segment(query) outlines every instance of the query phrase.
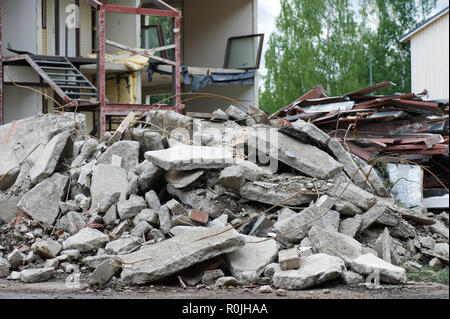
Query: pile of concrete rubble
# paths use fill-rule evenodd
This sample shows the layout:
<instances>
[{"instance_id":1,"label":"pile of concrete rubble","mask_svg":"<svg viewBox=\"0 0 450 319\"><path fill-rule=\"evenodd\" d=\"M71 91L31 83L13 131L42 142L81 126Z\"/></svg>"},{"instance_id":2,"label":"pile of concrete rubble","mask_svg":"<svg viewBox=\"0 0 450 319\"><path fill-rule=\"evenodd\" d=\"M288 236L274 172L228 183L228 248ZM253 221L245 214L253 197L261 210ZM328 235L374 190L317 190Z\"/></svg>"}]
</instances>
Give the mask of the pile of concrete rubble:
<instances>
[{"instance_id":1,"label":"pile of concrete rubble","mask_svg":"<svg viewBox=\"0 0 450 319\"><path fill-rule=\"evenodd\" d=\"M146 113L146 124L133 125L134 113L130 113L115 132L109 132L99 140L87 135L84 115L71 113L41 115L0 126L0 278L33 282L62 279L77 272L90 286L101 286L113 282L120 285L139 285L176 279L183 285L198 287L248 285L270 285L278 289L306 289L330 281L339 281L351 285L365 282L367 277L378 273L382 283L407 284L406 269L428 265L448 267L449 250L448 212L427 212L425 208L408 209L391 197L386 181L368 164L346 151L345 147L312 124L299 120L282 132L261 112L252 108L244 111L233 105L225 112L219 110L211 114L194 114L190 117L168 111L150 111Z\"/></svg>"}]
</instances>

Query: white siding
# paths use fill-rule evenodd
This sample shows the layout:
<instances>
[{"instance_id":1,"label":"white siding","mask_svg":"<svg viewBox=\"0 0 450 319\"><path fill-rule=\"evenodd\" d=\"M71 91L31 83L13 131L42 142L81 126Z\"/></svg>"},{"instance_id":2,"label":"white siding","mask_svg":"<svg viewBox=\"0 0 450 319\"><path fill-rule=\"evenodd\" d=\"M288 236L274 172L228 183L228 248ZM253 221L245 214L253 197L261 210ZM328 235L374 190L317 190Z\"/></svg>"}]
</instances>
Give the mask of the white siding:
<instances>
[{"instance_id":1,"label":"white siding","mask_svg":"<svg viewBox=\"0 0 450 319\"><path fill-rule=\"evenodd\" d=\"M416 93L420 92L424 89L427 89L429 93L428 99L440 99L449 97L449 13L447 13L411 37L411 69L412 91Z\"/></svg>"}]
</instances>

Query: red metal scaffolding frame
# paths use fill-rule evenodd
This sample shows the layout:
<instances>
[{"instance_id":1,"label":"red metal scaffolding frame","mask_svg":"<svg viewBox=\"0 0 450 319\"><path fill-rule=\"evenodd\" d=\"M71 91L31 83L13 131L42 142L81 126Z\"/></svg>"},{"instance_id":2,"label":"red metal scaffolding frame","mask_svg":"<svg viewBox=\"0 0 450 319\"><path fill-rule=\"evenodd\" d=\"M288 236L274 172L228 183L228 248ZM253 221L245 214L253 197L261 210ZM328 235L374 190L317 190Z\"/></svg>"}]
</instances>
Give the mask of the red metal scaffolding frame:
<instances>
[{"instance_id":1,"label":"red metal scaffolding frame","mask_svg":"<svg viewBox=\"0 0 450 319\"><path fill-rule=\"evenodd\" d=\"M98 39L97 70L97 85L100 125L100 135L103 136L106 131L106 115L125 115L130 111L143 111L153 108L149 105L125 104L109 104L106 100L106 71L105 67L106 43L105 31L106 25L105 20L107 12L124 13L131 14L169 17L174 19L174 25L175 53L174 58L175 65L172 72L173 76L173 83L175 99L175 106L154 106L162 110L169 109L173 109L177 112L181 112L183 108L181 101L181 12L167 5L161 6L168 9L161 9L139 8L115 5L106 5L97 0L85 0L89 5L97 10L98 16L98 30L97 35ZM1 14L2 10L2 0L0 0L0 125L3 124L3 62L4 58L2 54L2 44L1 40L2 32ZM158 2L164 4L163 2L158 0Z\"/></svg>"}]
</instances>

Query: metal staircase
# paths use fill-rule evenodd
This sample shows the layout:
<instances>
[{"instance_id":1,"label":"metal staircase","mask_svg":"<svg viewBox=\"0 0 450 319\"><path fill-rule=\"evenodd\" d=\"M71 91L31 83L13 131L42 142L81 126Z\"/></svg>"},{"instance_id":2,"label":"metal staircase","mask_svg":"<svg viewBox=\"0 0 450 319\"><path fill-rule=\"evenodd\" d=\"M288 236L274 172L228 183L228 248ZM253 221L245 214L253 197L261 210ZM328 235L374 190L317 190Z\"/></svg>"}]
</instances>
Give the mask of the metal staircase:
<instances>
[{"instance_id":1,"label":"metal staircase","mask_svg":"<svg viewBox=\"0 0 450 319\"><path fill-rule=\"evenodd\" d=\"M56 56L48 57L28 55L27 54L26 59L30 65L54 90L66 103L74 102L81 103L97 103L97 91L96 87L65 57Z\"/></svg>"}]
</instances>

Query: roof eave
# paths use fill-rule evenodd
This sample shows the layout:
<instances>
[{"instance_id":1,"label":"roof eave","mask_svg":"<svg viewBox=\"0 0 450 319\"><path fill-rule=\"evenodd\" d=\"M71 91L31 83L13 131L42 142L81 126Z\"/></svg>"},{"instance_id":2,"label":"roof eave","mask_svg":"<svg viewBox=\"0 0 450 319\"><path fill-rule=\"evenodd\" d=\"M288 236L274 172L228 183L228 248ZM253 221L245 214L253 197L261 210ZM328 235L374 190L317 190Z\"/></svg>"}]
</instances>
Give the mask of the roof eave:
<instances>
[{"instance_id":1,"label":"roof eave","mask_svg":"<svg viewBox=\"0 0 450 319\"><path fill-rule=\"evenodd\" d=\"M417 27L407 33L398 40L402 43L409 41L412 36L420 31L441 17L445 14L449 12L449 7L446 7L435 15L436 16L431 17Z\"/></svg>"}]
</instances>

